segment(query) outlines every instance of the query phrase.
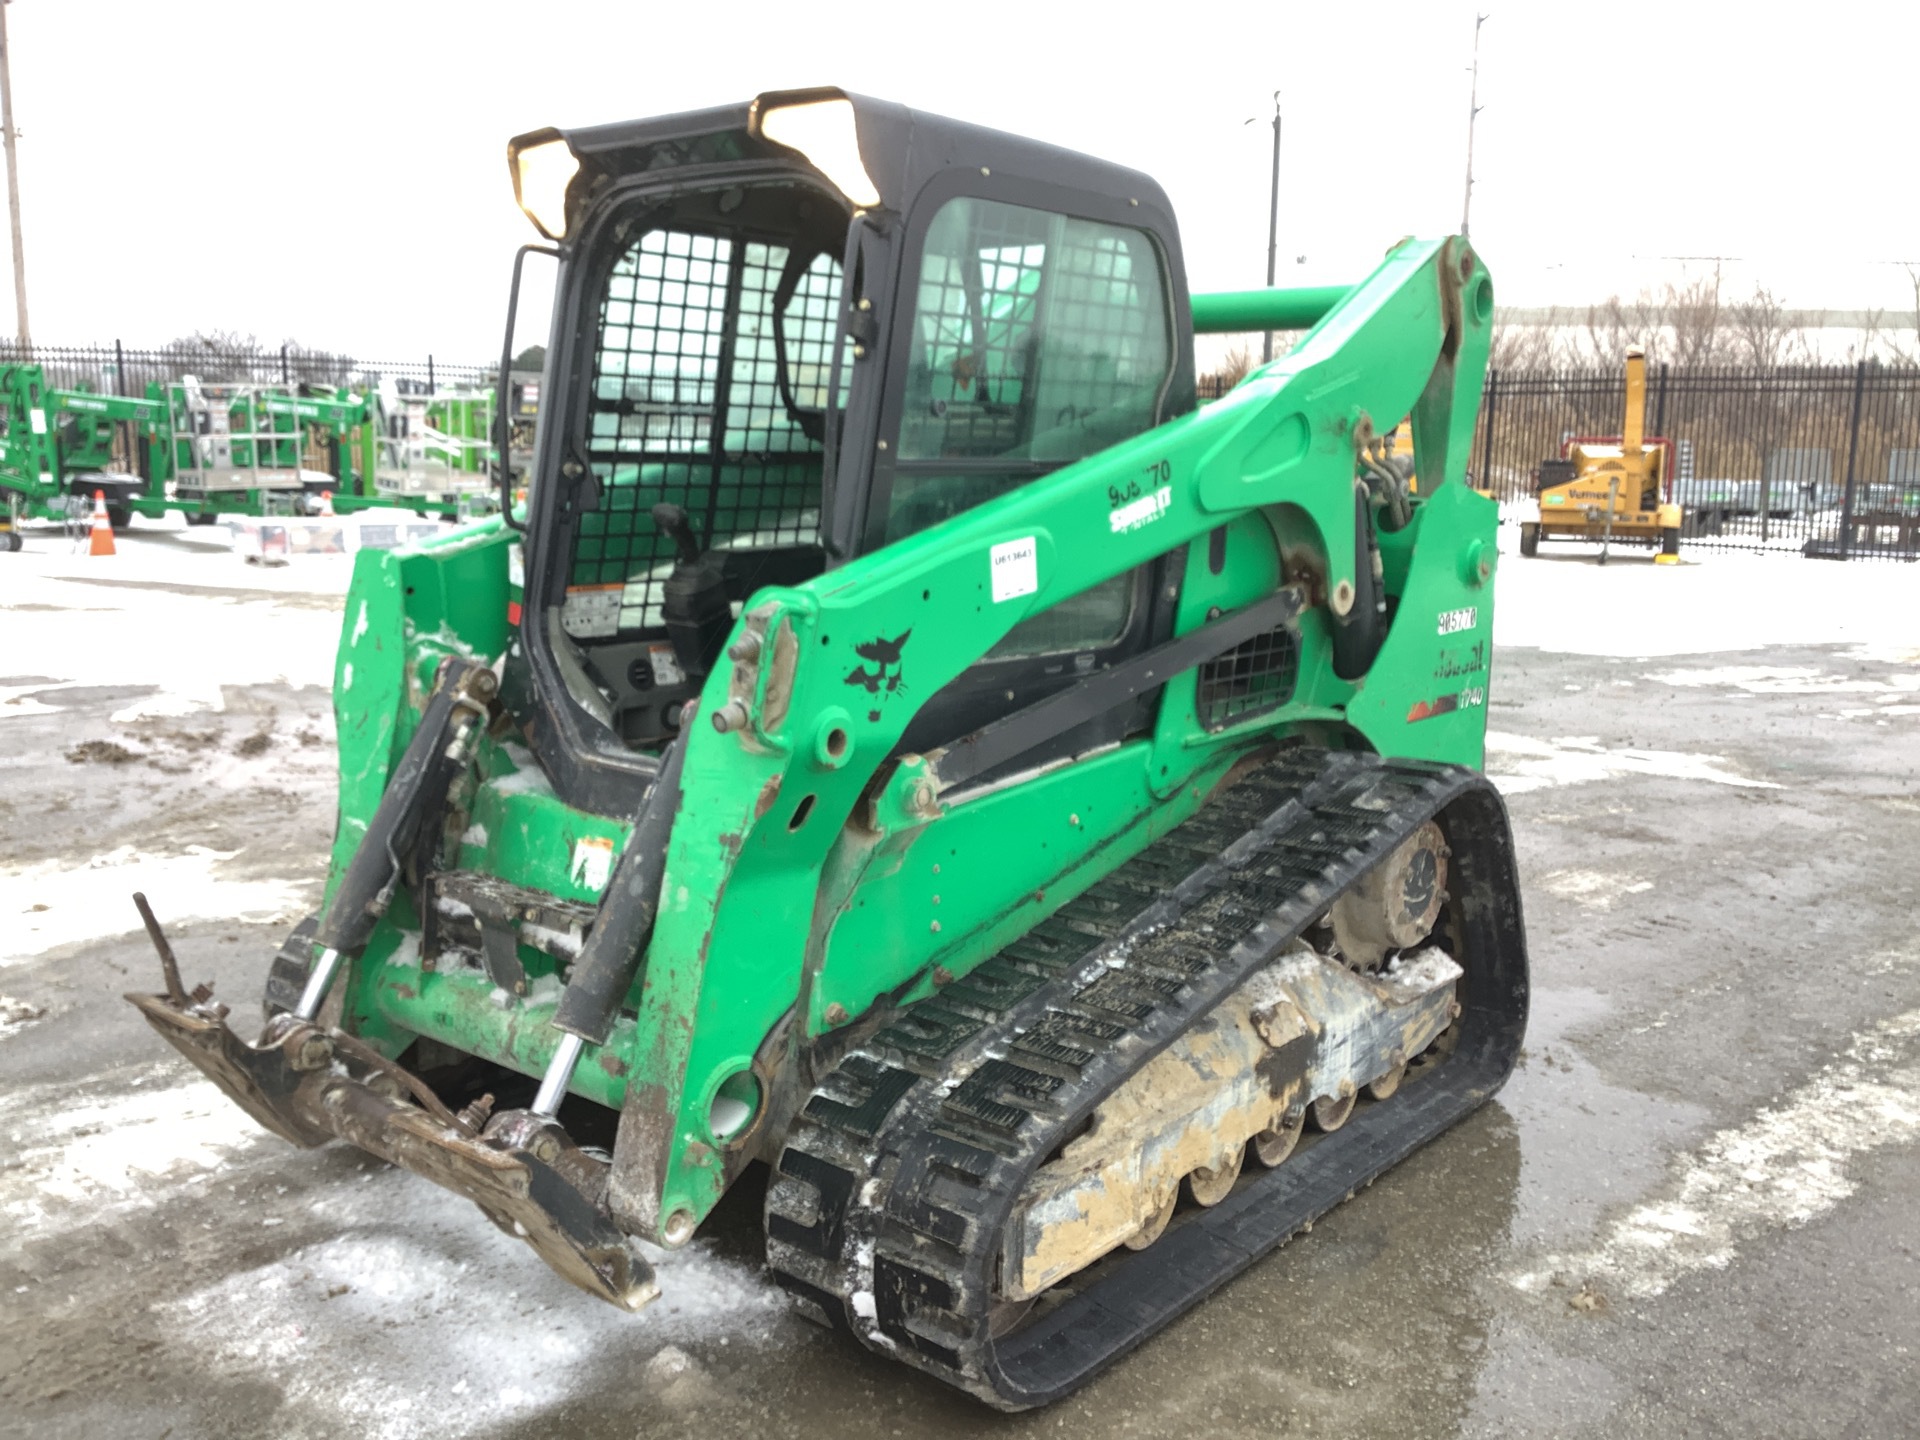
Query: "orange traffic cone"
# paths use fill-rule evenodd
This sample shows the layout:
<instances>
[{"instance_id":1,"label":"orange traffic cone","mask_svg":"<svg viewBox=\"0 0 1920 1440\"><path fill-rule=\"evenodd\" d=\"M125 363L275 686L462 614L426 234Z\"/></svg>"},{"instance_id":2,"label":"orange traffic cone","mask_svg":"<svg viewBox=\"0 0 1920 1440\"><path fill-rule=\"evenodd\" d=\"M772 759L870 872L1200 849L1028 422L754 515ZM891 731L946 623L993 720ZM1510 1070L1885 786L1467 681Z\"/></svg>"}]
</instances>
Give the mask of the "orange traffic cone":
<instances>
[{"instance_id":1,"label":"orange traffic cone","mask_svg":"<svg viewBox=\"0 0 1920 1440\"><path fill-rule=\"evenodd\" d=\"M320 497L321 501L319 515L325 517L334 517L331 490L323 490Z\"/></svg>"},{"instance_id":2,"label":"orange traffic cone","mask_svg":"<svg viewBox=\"0 0 1920 1440\"><path fill-rule=\"evenodd\" d=\"M92 518L89 554L93 556L114 555L116 551L112 528L108 515L103 491L95 490L94 507Z\"/></svg>"}]
</instances>

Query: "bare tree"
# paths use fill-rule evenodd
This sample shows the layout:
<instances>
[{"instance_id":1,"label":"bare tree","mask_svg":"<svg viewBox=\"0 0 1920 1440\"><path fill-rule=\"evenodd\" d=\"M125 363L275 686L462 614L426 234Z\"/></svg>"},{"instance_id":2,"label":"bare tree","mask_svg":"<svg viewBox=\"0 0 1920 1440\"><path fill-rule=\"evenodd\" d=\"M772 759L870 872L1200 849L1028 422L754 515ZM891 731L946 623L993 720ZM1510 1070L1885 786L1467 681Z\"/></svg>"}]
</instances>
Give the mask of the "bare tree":
<instances>
[{"instance_id":1,"label":"bare tree","mask_svg":"<svg viewBox=\"0 0 1920 1440\"><path fill-rule=\"evenodd\" d=\"M1669 282L1659 307L1664 329L1670 337L1671 355L1666 357L1677 363L1691 366L1726 360L1729 337L1723 323L1725 311L1721 297L1721 274L1717 265L1712 273L1677 287Z\"/></svg>"},{"instance_id":2,"label":"bare tree","mask_svg":"<svg viewBox=\"0 0 1920 1440\"><path fill-rule=\"evenodd\" d=\"M1585 338L1593 359L1606 366L1622 363L1628 346L1640 345L1652 356L1679 363L1699 365L1727 360L1731 347L1721 295L1721 276L1717 267L1712 273L1678 285L1668 283L1657 296L1645 288L1630 302L1616 295L1586 310Z\"/></svg>"},{"instance_id":3,"label":"bare tree","mask_svg":"<svg viewBox=\"0 0 1920 1440\"><path fill-rule=\"evenodd\" d=\"M1665 319L1658 304L1644 289L1636 300L1624 302L1617 294L1586 310L1585 331L1587 342L1594 356L1606 366L1622 363L1629 345L1650 347Z\"/></svg>"},{"instance_id":4,"label":"bare tree","mask_svg":"<svg viewBox=\"0 0 1920 1440\"><path fill-rule=\"evenodd\" d=\"M1756 284L1751 298L1726 307L1733 357L1743 363L1770 369L1788 362L1796 349L1805 352L1804 340L1797 328L1788 326L1785 308L1780 299L1764 286Z\"/></svg>"},{"instance_id":5,"label":"bare tree","mask_svg":"<svg viewBox=\"0 0 1920 1440\"><path fill-rule=\"evenodd\" d=\"M281 354L284 359L283 373L293 381L334 386L345 384L353 372L356 360L350 355L306 346L297 340L289 339L281 346Z\"/></svg>"},{"instance_id":6,"label":"bare tree","mask_svg":"<svg viewBox=\"0 0 1920 1440\"><path fill-rule=\"evenodd\" d=\"M1517 324L1504 320L1497 312L1490 350L1490 366L1505 371L1544 371L1566 362L1571 358L1566 352L1565 333L1572 327L1575 318L1572 312L1562 312L1556 308L1550 310L1539 324Z\"/></svg>"},{"instance_id":7,"label":"bare tree","mask_svg":"<svg viewBox=\"0 0 1920 1440\"><path fill-rule=\"evenodd\" d=\"M290 338L278 346L264 345L251 333L215 329L200 331L176 339L161 348L162 360L173 376L192 375L204 381L273 384L285 382L309 382L337 385L345 382L353 371L354 357L312 347Z\"/></svg>"},{"instance_id":8,"label":"bare tree","mask_svg":"<svg viewBox=\"0 0 1920 1440\"><path fill-rule=\"evenodd\" d=\"M1248 375L1254 364L1250 348L1243 342L1228 350L1219 363L1209 374L1201 377L1199 387L1203 394L1223 395Z\"/></svg>"},{"instance_id":9,"label":"bare tree","mask_svg":"<svg viewBox=\"0 0 1920 1440\"><path fill-rule=\"evenodd\" d=\"M1905 269L1912 290L1913 302L1911 310L1883 337L1879 337L1890 359L1897 364L1920 364L1920 268L1908 265ZM1897 332L1911 326L1912 339L1901 337ZM1874 337L1870 333L1865 342L1870 345ZM1877 320L1880 314L1872 311L1873 318Z\"/></svg>"},{"instance_id":10,"label":"bare tree","mask_svg":"<svg viewBox=\"0 0 1920 1440\"><path fill-rule=\"evenodd\" d=\"M203 380L223 382L256 380L261 363L261 347L256 335L217 330L199 330L161 346L161 355L173 376L192 375Z\"/></svg>"}]
</instances>

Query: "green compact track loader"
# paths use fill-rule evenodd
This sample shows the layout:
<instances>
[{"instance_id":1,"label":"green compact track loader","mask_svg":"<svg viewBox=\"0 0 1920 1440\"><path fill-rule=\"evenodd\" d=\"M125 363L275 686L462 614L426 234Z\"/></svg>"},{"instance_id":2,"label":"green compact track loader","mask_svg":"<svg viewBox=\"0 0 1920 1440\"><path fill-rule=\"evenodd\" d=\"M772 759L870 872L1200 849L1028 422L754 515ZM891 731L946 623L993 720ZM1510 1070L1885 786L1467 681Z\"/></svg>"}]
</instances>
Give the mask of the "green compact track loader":
<instances>
[{"instance_id":1,"label":"green compact track loader","mask_svg":"<svg viewBox=\"0 0 1920 1440\"><path fill-rule=\"evenodd\" d=\"M1508 821L1483 763L1497 510L1464 482L1494 312L1490 276L1464 239L1403 240L1355 287L1191 296L1166 195L1144 174L1016 137L824 88L642 122L522 136L508 150L518 198L559 262L531 484L524 503L407 551L360 554L338 651L339 819L325 904L272 960L259 1038L242 1039L205 987L187 992L156 924L167 991L129 997L159 1032L270 1130L302 1146L342 1139L463 1194L585 1292L638 1311L658 1290L640 1241L684 1247L732 1184L764 1177L767 1264L804 1313L1003 1409L1061 1397L1491 1096L1514 1063L1528 1004L1524 937ZM1213 404L1195 406L1194 334L1295 328L1310 333ZM1419 494L1383 439L1410 415Z\"/></svg>"}]
</instances>

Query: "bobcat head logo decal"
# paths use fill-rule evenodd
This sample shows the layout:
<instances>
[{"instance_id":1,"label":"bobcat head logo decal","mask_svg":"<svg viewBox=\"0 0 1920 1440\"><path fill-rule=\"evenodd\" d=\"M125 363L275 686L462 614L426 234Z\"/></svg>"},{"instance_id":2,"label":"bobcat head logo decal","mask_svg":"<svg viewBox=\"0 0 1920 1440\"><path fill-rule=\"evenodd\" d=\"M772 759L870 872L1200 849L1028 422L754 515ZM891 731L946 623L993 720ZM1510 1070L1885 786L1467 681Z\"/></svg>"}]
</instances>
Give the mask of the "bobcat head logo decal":
<instances>
[{"instance_id":1,"label":"bobcat head logo decal","mask_svg":"<svg viewBox=\"0 0 1920 1440\"><path fill-rule=\"evenodd\" d=\"M893 639L882 637L854 646L855 653L865 662L850 672L843 683L863 688L869 695L885 699L907 691L901 662L903 649L911 634L910 630ZM877 720L879 714L871 711L869 718Z\"/></svg>"}]
</instances>

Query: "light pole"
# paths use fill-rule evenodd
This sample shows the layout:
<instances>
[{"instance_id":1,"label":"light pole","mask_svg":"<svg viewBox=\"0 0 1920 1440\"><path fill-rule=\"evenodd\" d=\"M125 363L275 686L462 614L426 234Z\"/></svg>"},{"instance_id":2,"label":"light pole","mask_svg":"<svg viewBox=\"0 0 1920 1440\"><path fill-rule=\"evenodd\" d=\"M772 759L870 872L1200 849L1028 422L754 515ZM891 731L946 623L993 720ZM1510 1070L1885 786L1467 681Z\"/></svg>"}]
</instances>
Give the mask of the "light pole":
<instances>
[{"instance_id":1,"label":"light pole","mask_svg":"<svg viewBox=\"0 0 1920 1440\"><path fill-rule=\"evenodd\" d=\"M17 313L17 332L20 345L29 350L31 346L24 267L24 256L17 168L16 137L12 110L9 49L6 33L6 0L0 0L0 132L4 138L11 231L11 242Z\"/></svg>"},{"instance_id":2,"label":"light pole","mask_svg":"<svg viewBox=\"0 0 1920 1440\"><path fill-rule=\"evenodd\" d=\"M1468 236L1471 201L1473 186L1473 148L1475 124L1480 108L1477 103L1478 48L1481 28L1489 15L1477 13L1474 38L1466 174L1466 181L1461 234L1463 238Z\"/></svg>"},{"instance_id":3,"label":"light pole","mask_svg":"<svg viewBox=\"0 0 1920 1440\"><path fill-rule=\"evenodd\" d=\"M1276 281L1278 193L1280 165L1282 120L1280 101L1280 93L1277 89L1273 94L1274 110L1272 119L1273 139L1270 202L1270 220L1266 278L1266 286L1271 289ZM1263 343L1263 364L1270 363L1273 357L1273 331L1265 332ZM1243 123L1253 124L1256 120L1250 119Z\"/></svg>"}]
</instances>

